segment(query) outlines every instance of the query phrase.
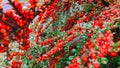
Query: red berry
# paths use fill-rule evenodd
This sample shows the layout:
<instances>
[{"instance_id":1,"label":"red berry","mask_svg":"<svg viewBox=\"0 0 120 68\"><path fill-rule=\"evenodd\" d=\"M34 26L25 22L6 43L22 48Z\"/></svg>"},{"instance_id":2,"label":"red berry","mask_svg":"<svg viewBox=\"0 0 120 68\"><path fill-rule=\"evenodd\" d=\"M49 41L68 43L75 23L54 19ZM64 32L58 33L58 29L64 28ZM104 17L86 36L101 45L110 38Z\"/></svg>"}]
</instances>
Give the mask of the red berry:
<instances>
[{"instance_id":1,"label":"red berry","mask_svg":"<svg viewBox=\"0 0 120 68\"><path fill-rule=\"evenodd\" d=\"M27 56L29 57L27 58L32 59L32 56L30 55Z\"/></svg>"},{"instance_id":2,"label":"red berry","mask_svg":"<svg viewBox=\"0 0 120 68\"><path fill-rule=\"evenodd\" d=\"M87 57L83 57L82 60L83 62L87 62L88 60L88 58Z\"/></svg>"},{"instance_id":3,"label":"red berry","mask_svg":"<svg viewBox=\"0 0 120 68\"><path fill-rule=\"evenodd\" d=\"M91 56L92 59L96 59L96 54L94 52Z\"/></svg>"},{"instance_id":4,"label":"red berry","mask_svg":"<svg viewBox=\"0 0 120 68\"><path fill-rule=\"evenodd\" d=\"M43 1L47 4L49 4L50 0L45 0Z\"/></svg>"},{"instance_id":5,"label":"red berry","mask_svg":"<svg viewBox=\"0 0 120 68\"><path fill-rule=\"evenodd\" d=\"M94 66L94 68L100 68L100 64L99 63L95 63Z\"/></svg>"},{"instance_id":6,"label":"red berry","mask_svg":"<svg viewBox=\"0 0 120 68\"><path fill-rule=\"evenodd\" d=\"M9 56L9 57L10 61L13 57L13 55Z\"/></svg>"},{"instance_id":7,"label":"red berry","mask_svg":"<svg viewBox=\"0 0 120 68\"><path fill-rule=\"evenodd\" d=\"M15 56L19 53L15 52L14 51L13 56Z\"/></svg>"},{"instance_id":8,"label":"red berry","mask_svg":"<svg viewBox=\"0 0 120 68\"><path fill-rule=\"evenodd\" d=\"M116 57L118 54L117 53L113 51L112 53L111 51L109 55L112 57Z\"/></svg>"}]
</instances>

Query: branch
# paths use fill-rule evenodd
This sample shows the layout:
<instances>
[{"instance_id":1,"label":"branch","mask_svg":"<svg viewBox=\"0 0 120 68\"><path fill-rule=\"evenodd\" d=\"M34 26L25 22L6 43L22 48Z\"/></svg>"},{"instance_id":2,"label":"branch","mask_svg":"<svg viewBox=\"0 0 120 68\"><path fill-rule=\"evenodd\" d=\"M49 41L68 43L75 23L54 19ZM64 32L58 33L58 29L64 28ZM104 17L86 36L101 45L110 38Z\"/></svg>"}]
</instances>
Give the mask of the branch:
<instances>
[{"instance_id":1,"label":"branch","mask_svg":"<svg viewBox=\"0 0 120 68\"><path fill-rule=\"evenodd\" d=\"M72 40L72 41L69 42L71 46L75 46L76 43L80 42L80 39L82 39L84 35L85 34L82 34L80 35Z\"/></svg>"},{"instance_id":2,"label":"branch","mask_svg":"<svg viewBox=\"0 0 120 68\"><path fill-rule=\"evenodd\" d=\"M1 19L0 21L5 23L7 25L11 27L13 29L10 30L8 35L9 39L12 39L13 35L17 34L22 28L20 28L20 27L13 19L8 16L3 12L0 12L8 18L8 19L9 20L5 21Z\"/></svg>"},{"instance_id":3,"label":"branch","mask_svg":"<svg viewBox=\"0 0 120 68\"><path fill-rule=\"evenodd\" d=\"M51 17L50 20L42 30L43 31L44 31L49 27L52 22L53 19Z\"/></svg>"},{"instance_id":4,"label":"branch","mask_svg":"<svg viewBox=\"0 0 120 68\"><path fill-rule=\"evenodd\" d=\"M8 0L11 5L16 11L19 16L23 16L21 17L24 19L26 18L22 15L24 14L21 14L19 10L15 7L13 2L11 1L13 0Z\"/></svg>"},{"instance_id":5,"label":"branch","mask_svg":"<svg viewBox=\"0 0 120 68\"><path fill-rule=\"evenodd\" d=\"M17 10L19 9L14 6L14 2L11 1L13 0L8 0L9 2L16 11L17 14L22 17L23 20L27 18L22 14L19 12L21 11ZM35 12L34 13L34 18L33 19L41 12L39 11L35 11L35 9L31 11ZM27 20L28 22L32 22L32 20Z\"/></svg>"}]
</instances>

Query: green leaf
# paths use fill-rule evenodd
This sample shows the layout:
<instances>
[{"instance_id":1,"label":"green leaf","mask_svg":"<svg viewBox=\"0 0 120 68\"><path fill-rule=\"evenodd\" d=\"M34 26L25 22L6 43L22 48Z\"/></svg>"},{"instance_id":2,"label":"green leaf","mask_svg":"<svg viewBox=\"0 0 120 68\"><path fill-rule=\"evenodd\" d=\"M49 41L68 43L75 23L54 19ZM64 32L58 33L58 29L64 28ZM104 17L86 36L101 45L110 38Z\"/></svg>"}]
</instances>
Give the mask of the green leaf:
<instances>
[{"instance_id":1,"label":"green leaf","mask_svg":"<svg viewBox=\"0 0 120 68\"><path fill-rule=\"evenodd\" d=\"M40 53L41 51L41 50L40 46L36 46L36 48Z\"/></svg>"},{"instance_id":2,"label":"green leaf","mask_svg":"<svg viewBox=\"0 0 120 68\"><path fill-rule=\"evenodd\" d=\"M67 59L71 60L75 57L73 56L69 56L69 58Z\"/></svg>"},{"instance_id":3,"label":"green leaf","mask_svg":"<svg viewBox=\"0 0 120 68\"><path fill-rule=\"evenodd\" d=\"M120 66L120 62L116 62L119 64Z\"/></svg>"},{"instance_id":4,"label":"green leaf","mask_svg":"<svg viewBox=\"0 0 120 68\"><path fill-rule=\"evenodd\" d=\"M80 59L78 59L77 62L82 62L82 60Z\"/></svg>"},{"instance_id":5,"label":"green leaf","mask_svg":"<svg viewBox=\"0 0 120 68\"><path fill-rule=\"evenodd\" d=\"M40 62L39 64L39 68L43 68L44 65L43 62Z\"/></svg>"},{"instance_id":6,"label":"green leaf","mask_svg":"<svg viewBox=\"0 0 120 68\"><path fill-rule=\"evenodd\" d=\"M114 58L112 62L115 63L119 64L120 66L120 56L118 56Z\"/></svg>"},{"instance_id":7,"label":"green leaf","mask_svg":"<svg viewBox=\"0 0 120 68\"><path fill-rule=\"evenodd\" d=\"M71 62L72 61L67 61L67 64L70 64Z\"/></svg>"},{"instance_id":8,"label":"green leaf","mask_svg":"<svg viewBox=\"0 0 120 68\"><path fill-rule=\"evenodd\" d=\"M101 58L101 62L104 64L106 64L110 61L106 58Z\"/></svg>"},{"instance_id":9,"label":"green leaf","mask_svg":"<svg viewBox=\"0 0 120 68\"><path fill-rule=\"evenodd\" d=\"M97 4L93 3L92 2L92 6L97 7Z\"/></svg>"},{"instance_id":10,"label":"green leaf","mask_svg":"<svg viewBox=\"0 0 120 68\"><path fill-rule=\"evenodd\" d=\"M112 47L117 48L119 44L119 43L118 42L112 45L114 46Z\"/></svg>"},{"instance_id":11,"label":"green leaf","mask_svg":"<svg viewBox=\"0 0 120 68\"><path fill-rule=\"evenodd\" d=\"M119 27L120 27L120 23L118 21L116 25Z\"/></svg>"},{"instance_id":12,"label":"green leaf","mask_svg":"<svg viewBox=\"0 0 120 68\"><path fill-rule=\"evenodd\" d=\"M117 47L113 49L115 50L113 51L118 52L118 48Z\"/></svg>"},{"instance_id":13,"label":"green leaf","mask_svg":"<svg viewBox=\"0 0 120 68\"><path fill-rule=\"evenodd\" d=\"M88 68L94 68L92 65Z\"/></svg>"},{"instance_id":14,"label":"green leaf","mask_svg":"<svg viewBox=\"0 0 120 68\"><path fill-rule=\"evenodd\" d=\"M89 12L92 8L93 7L89 4L86 4L84 10L85 12Z\"/></svg>"},{"instance_id":15,"label":"green leaf","mask_svg":"<svg viewBox=\"0 0 120 68\"><path fill-rule=\"evenodd\" d=\"M28 65L24 64L23 63L22 68L28 68Z\"/></svg>"},{"instance_id":16,"label":"green leaf","mask_svg":"<svg viewBox=\"0 0 120 68\"><path fill-rule=\"evenodd\" d=\"M101 68L108 68L108 65L106 64L101 64L101 66L100 64Z\"/></svg>"},{"instance_id":17,"label":"green leaf","mask_svg":"<svg viewBox=\"0 0 120 68\"><path fill-rule=\"evenodd\" d=\"M10 65L9 61L8 60L4 60L4 62L6 65Z\"/></svg>"},{"instance_id":18,"label":"green leaf","mask_svg":"<svg viewBox=\"0 0 120 68\"><path fill-rule=\"evenodd\" d=\"M34 60L30 60L29 64L32 64L36 62L36 60L32 59Z\"/></svg>"},{"instance_id":19,"label":"green leaf","mask_svg":"<svg viewBox=\"0 0 120 68\"><path fill-rule=\"evenodd\" d=\"M72 53L75 53L76 51L76 49L72 49Z\"/></svg>"},{"instance_id":20,"label":"green leaf","mask_svg":"<svg viewBox=\"0 0 120 68\"><path fill-rule=\"evenodd\" d=\"M49 63L49 59L46 59L45 64L46 65L50 64Z\"/></svg>"},{"instance_id":21,"label":"green leaf","mask_svg":"<svg viewBox=\"0 0 120 68\"><path fill-rule=\"evenodd\" d=\"M55 68L61 68L61 64L57 64Z\"/></svg>"},{"instance_id":22,"label":"green leaf","mask_svg":"<svg viewBox=\"0 0 120 68\"><path fill-rule=\"evenodd\" d=\"M79 43L76 44L77 48L77 49L81 49L81 47Z\"/></svg>"},{"instance_id":23,"label":"green leaf","mask_svg":"<svg viewBox=\"0 0 120 68\"><path fill-rule=\"evenodd\" d=\"M41 51L43 51L47 48L44 46L43 46L41 47Z\"/></svg>"},{"instance_id":24,"label":"green leaf","mask_svg":"<svg viewBox=\"0 0 120 68\"><path fill-rule=\"evenodd\" d=\"M65 52L68 52L69 51L68 48L70 45L69 43L66 43L64 48Z\"/></svg>"},{"instance_id":25,"label":"green leaf","mask_svg":"<svg viewBox=\"0 0 120 68\"><path fill-rule=\"evenodd\" d=\"M98 50L98 46L96 46L93 48L97 51Z\"/></svg>"}]
</instances>

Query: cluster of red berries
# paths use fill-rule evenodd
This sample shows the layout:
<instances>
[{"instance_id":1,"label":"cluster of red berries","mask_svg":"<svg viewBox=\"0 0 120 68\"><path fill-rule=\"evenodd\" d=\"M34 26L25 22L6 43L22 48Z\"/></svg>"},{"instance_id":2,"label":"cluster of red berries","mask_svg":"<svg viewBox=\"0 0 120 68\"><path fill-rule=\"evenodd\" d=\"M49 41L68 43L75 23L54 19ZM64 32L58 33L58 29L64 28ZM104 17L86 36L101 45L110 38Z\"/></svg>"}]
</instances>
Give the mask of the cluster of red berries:
<instances>
[{"instance_id":1,"label":"cluster of red berries","mask_svg":"<svg viewBox=\"0 0 120 68\"><path fill-rule=\"evenodd\" d=\"M112 57L116 57L118 55L117 52L116 52L113 50L111 49L115 49L113 47L114 42L112 41L113 37L113 33L112 35L111 31L106 31L108 32L104 33L103 37L100 37L96 38L96 42L92 42L92 40L86 42L85 47L82 48L80 52L80 54L85 54L83 55L82 56L82 64L87 64L85 63L89 62L88 65L89 68L90 64L89 66L89 63L92 63L91 65L92 65L96 68L100 68L100 64L99 67L95 67L94 65L95 59L99 58L103 58L108 55Z\"/></svg>"},{"instance_id":2,"label":"cluster of red berries","mask_svg":"<svg viewBox=\"0 0 120 68\"><path fill-rule=\"evenodd\" d=\"M99 55L100 58L105 56L111 51L109 50L114 48L113 47L112 45L115 43L112 41L113 37L113 33L112 35L111 31L107 31L101 39L96 38L98 39L96 41L98 42L96 43L98 46L98 51L100 52Z\"/></svg>"},{"instance_id":3,"label":"cluster of red berries","mask_svg":"<svg viewBox=\"0 0 120 68\"><path fill-rule=\"evenodd\" d=\"M4 38L8 36L8 33L6 32L10 31L11 27L7 25L3 22L0 22L0 29L1 27L0 32L0 38L4 37Z\"/></svg>"},{"instance_id":4,"label":"cluster of red berries","mask_svg":"<svg viewBox=\"0 0 120 68\"><path fill-rule=\"evenodd\" d=\"M41 11L40 11L38 20L40 20L38 21L42 20L41 24L45 23L47 18L49 18L53 16L53 18L55 14L53 13L58 10L59 6L57 6L57 2L59 2L59 0L53 0L49 6L42 5L41 7ZM45 3L47 1L48 3L48 0L45 0ZM49 0L49 1L50 1L51 0Z\"/></svg>"},{"instance_id":5,"label":"cluster of red berries","mask_svg":"<svg viewBox=\"0 0 120 68\"><path fill-rule=\"evenodd\" d=\"M75 57L72 61L70 65L69 63L69 66L66 68L80 68L80 62L81 64L80 59L79 57Z\"/></svg>"},{"instance_id":6,"label":"cluster of red berries","mask_svg":"<svg viewBox=\"0 0 120 68\"><path fill-rule=\"evenodd\" d=\"M19 62L15 60L12 60L12 66L10 67L14 68L18 68L22 65L22 61L19 61Z\"/></svg>"},{"instance_id":7,"label":"cluster of red berries","mask_svg":"<svg viewBox=\"0 0 120 68\"><path fill-rule=\"evenodd\" d=\"M52 38L48 38L50 39L46 39L46 40L41 42L40 44L42 45L46 45L50 44L55 40Z\"/></svg>"},{"instance_id":8,"label":"cluster of red berries","mask_svg":"<svg viewBox=\"0 0 120 68\"><path fill-rule=\"evenodd\" d=\"M39 0L29 0L30 5L31 3L31 8L34 9L35 9Z\"/></svg>"},{"instance_id":9,"label":"cluster of red berries","mask_svg":"<svg viewBox=\"0 0 120 68\"><path fill-rule=\"evenodd\" d=\"M89 36L85 44L85 45L80 51L79 58L78 56L73 59L71 64L67 67L70 68L80 68L81 64L83 68L86 67L94 66L94 68L100 68L100 64L97 59L98 58L103 58L107 56L114 57L118 56L118 54L114 49L113 35L111 31L108 31L104 33L100 32L101 33L103 34L101 38L101 35L98 35L94 42L92 38L92 35L93 37L95 31L95 27L102 29L108 26L104 26L104 21L106 22L110 21L112 22L120 16L120 11L118 8L120 5L117 4L117 5L112 4L108 9L105 9L104 6L101 1L92 0L88 0L88 4L90 4L93 2L95 2L94 6L97 5L97 9L99 6L101 10L100 15L99 12L96 8L95 10L96 7L90 8L92 9L88 12L82 11L79 15L79 12L75 12L73 16L71 18L67 18L66 23L67 21L67 25L65 25L66 27L60 32L65 31L69 32L68 33L68 36L65 41L61 39L57 41L57 44L56 44L47 52L41 56L38 55L38 57L36 61L39 62L42 60L46 60L48 57L50 60L50 68L54 68L56 63L57 65L64 54L65 56L64 47L64 46L67 40L68 44L71 41L75 38L75 34L85 32L86 28L82 28L81 26L77 26L81 23L84 23L82 24L89 22L90 20L94 21L91 23L90 21L90 23L93 27L91 30L93 31L89 34L87 35ZM73 0L74 2L67 0L62 1L58 0L44 0L44 4L39 6L39 0L29 0L30 8L28 9L24 9L23 7L23 3L17 0L8 0L11 5L12 5L13 9L9 10L6 11L5 14L3 13L2 18L0 13L0 18L1 16L0 25L0 38L4 38L4 42L1 46L0 44L0 52L2 53L6 51L10 41L8 40L9 34L14 34L14 37L11 39L15 39L15 41L20 42L20 50L24 50L22 51L29 49L31 45L30 44L29 35L32 31L28 27L36 15L37 13L38 15L37 23L38 22L40 21L40 28L39 28L35 38L36 38L36 43L39 42L40 41L40 44L40 45L44 46L42 45L54 44L54 38L50 38L43 41L41 41L39 40L39 36L45 31L42 30L44 26L47 22L52 16L53 20L53 24L57 19L59 19L59 15L62 10L63 14L64 12L68 11L69 8L74 6L73 3L75 2L78 4L82 4L84 8L85 6L85 4L86 0L81 1L79 0ZM21 64L22 66L22 61L18 60L17 61L11 59L15 56L24 56L24 53L20 52L12 52L9 57L10 60L12 60L12 68L20 68ZM29 55L31 54L27 55L27 58L31 60L33 59L33 55ZM57 52L60 52L59 56L54 56ZM120 44L117 49L118 51L119 53L120 51ZM53 57L50 57L53 55L56 61L54 61ZM96 13L97 10L98 12L98 14L94 14ZM53 28L53 31L57 29ZM53 25L50 26L54 27ZM14 31L13 32L13 33L10 32ZM20 59L22 58L17 58ZM81 60L82 62L79 61ZM62 5L62 9L61 7Z\"/></svg>"},{"instance_id":10,"label":"cluster of red berries","mask_svg":"<svg viewBox=\"0 0 120 68\"><path fill-rule=\"evenodd\" d=\"M58 40L58 44L56 45L54 45L56 46L52 48L52 49L42 56L43 58L44 59L45 59L53 55L57 52L63 49L65 44L66 43L62 40Z\"/></svg>"},{"instance_id":11,"label":"cluster of red berries","mask_svg":"<svg viewBox=\"0 0 120 68\"><path fill-rule=\"evenodd\" d=\"M68 42L73 40L75 37L74 35L71 35L66 38L66 39Z\"/></svg>"},{"instance_id":12,"label":"cluster of red berries","mask_svg":"<svg viewBox=\"0 0 120 68\"><path fill-rule=\"evenodd\" d=\"M57 44L49 51L45 54L44 54L38 58L37 59L36 61L39 62L42 60L46 60L46 59L51 57L53 55L59 51L63 50L65 43L63 40L58 40L58 44Z\"/></svg>"},{"instance_id":13,"label":"cluster of red berries","mask_svg":"<svg viewBox=\"0 0 120 68\"><path fill-rule=\"evenodd\" d=\"M6 48L4 46L0 45L0 53L4 53L6 50Z\"/></svg>"}]
</instances>

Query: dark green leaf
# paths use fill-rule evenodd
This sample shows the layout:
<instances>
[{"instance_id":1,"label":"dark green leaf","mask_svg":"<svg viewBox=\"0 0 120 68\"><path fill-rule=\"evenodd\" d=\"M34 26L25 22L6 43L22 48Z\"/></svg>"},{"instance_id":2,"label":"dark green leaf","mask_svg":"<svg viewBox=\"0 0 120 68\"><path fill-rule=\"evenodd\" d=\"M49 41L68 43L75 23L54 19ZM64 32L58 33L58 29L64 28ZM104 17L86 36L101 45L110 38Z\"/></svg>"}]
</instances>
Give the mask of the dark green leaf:
<instances>
[{"instance_id":1,"label":"dark green leaf","mask_svg":"<svg viewBox=\"0 0 120 68\"><path fill-rule=\"evenodd\" d=\"M117 21L117 26L120 27L120 23L118 22Z\"/></svg>"}]
</instances>

